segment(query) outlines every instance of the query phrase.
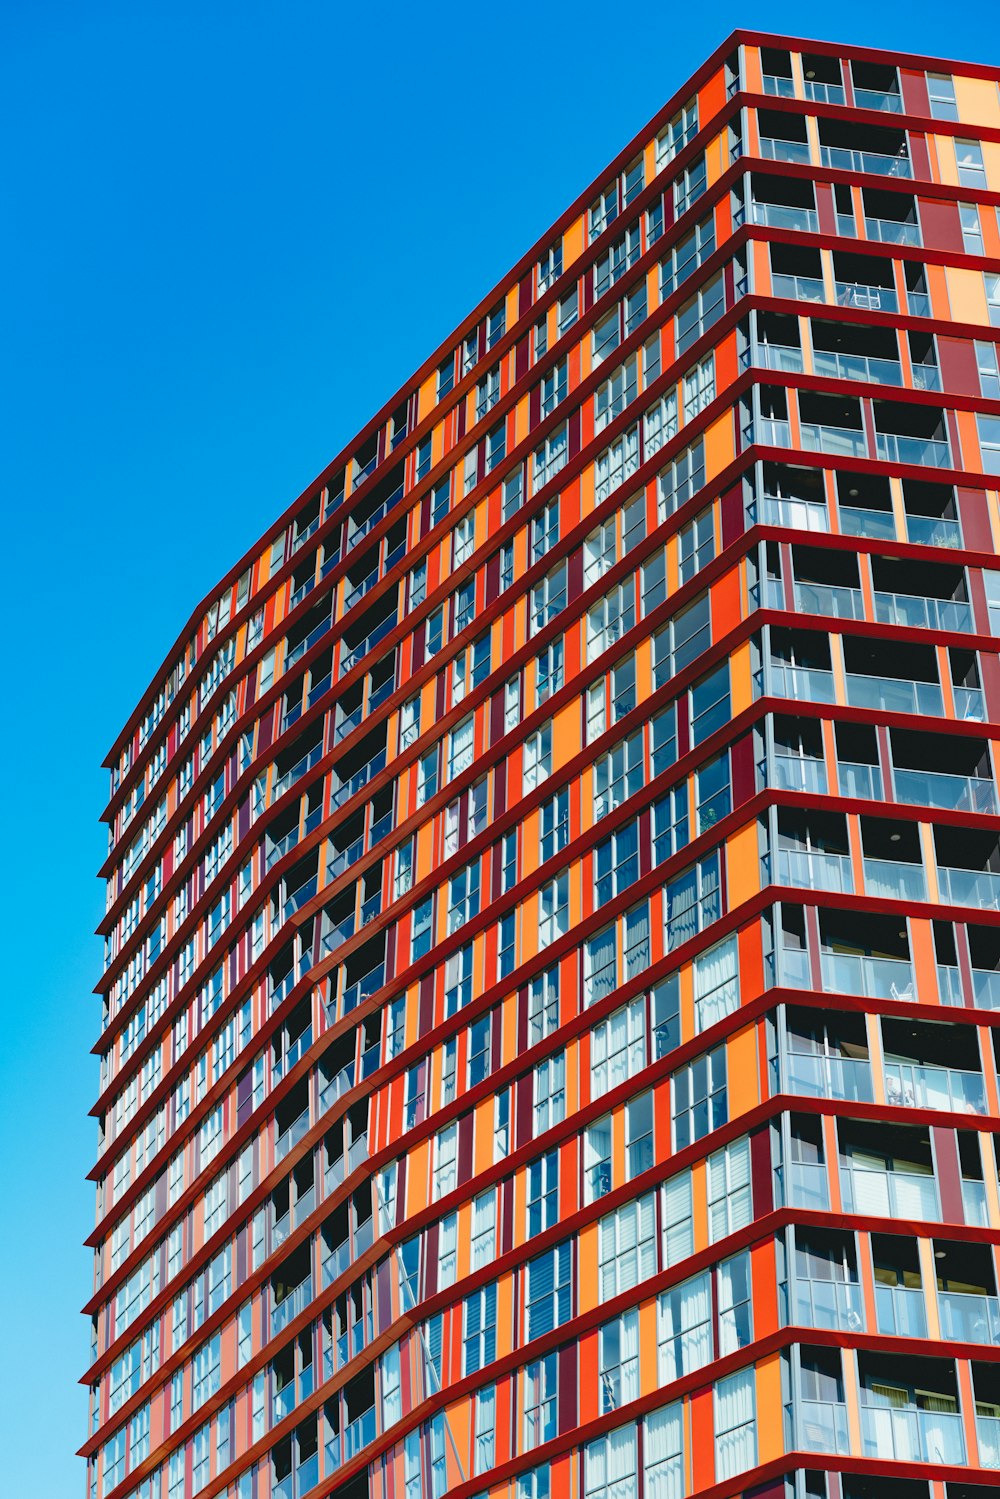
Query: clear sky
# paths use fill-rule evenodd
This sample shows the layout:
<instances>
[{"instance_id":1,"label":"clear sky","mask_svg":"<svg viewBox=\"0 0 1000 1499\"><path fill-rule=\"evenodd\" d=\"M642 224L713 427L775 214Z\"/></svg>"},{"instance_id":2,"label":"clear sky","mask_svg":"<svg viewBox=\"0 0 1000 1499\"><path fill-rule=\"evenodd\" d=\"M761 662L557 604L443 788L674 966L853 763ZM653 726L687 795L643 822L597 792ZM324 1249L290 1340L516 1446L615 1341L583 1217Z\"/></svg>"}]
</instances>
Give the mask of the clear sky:
<instances>
[{"instance_id":1,"label":"clear sky","mask_svg":"<svg viewBox=\"0 0 1000 1499\"><path fill-rule=\"evenodd\" d=\"M972 0L960 6L841 0L822 21L818 5L620 6L592 3L311 3L0 0L0 482L7 538L4 760L4 1043L0 1056L0 1168L4 1208L0 1238L0 1487L18 1499L84 1499L84 1468L72 1454L85 1436L86 1321L77 1314L91 1287L90 1254L79 1247L93 1220L93 1189L83 1179L95 1152L96 1061L99 887L93 875L104 855L105 752L196 603L736 24L1000 63L995 5Z\"/></svg>"}]
</instances>

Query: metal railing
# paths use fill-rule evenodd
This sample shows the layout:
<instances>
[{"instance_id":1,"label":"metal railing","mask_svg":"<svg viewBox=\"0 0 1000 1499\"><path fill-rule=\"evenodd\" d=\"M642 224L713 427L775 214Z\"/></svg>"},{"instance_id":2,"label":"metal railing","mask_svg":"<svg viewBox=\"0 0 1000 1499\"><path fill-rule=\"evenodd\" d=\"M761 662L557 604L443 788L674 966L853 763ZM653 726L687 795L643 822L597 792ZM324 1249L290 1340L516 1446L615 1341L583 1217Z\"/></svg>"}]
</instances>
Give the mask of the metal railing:
<instances>
[{"instance_id":1,"label":"metal railing","mask_svg":"<svg viewBox=\"0 0 1000 1499\"><path fill-rule=\"evenodd\" d=\"M963 601L876 591L874 597L876 620L881 623L940 631L971 632L975 627L971 605Z\"/></svg>"}]
</instances>

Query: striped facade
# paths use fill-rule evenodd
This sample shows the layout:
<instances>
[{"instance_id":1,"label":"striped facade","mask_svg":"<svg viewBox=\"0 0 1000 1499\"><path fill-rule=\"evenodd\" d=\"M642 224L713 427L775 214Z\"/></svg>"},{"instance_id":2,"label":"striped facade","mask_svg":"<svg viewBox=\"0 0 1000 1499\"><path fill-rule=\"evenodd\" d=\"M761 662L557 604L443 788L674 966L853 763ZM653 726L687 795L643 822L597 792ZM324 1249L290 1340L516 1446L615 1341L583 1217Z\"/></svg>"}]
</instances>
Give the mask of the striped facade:
<instances>
[{"instance_id":1,"label":"striped facade","mask_svg":"<svg viewBox=\"0 0 1000 1499\"><path fill-rule=\"evenodd\" d=\"M1000 70L736 32L199 607L111 751L101 1057L88 1440L88 1499L466 1499L676 1499L697 1494L818 1499L967 1499L994 1486L1000 1462L1000 1044L1000 816L993 744L1000 740Z\"/></svg>"}]
</instances>

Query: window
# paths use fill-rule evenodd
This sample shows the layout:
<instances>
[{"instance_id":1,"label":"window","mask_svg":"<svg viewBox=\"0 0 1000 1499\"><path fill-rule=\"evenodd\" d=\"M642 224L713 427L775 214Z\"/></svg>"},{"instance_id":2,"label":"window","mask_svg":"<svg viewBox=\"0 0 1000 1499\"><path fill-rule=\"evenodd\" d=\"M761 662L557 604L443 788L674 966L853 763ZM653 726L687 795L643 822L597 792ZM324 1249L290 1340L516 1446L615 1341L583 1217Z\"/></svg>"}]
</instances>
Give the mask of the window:
<instances>
[{"instance_id":1,"label":"window","mask_svg":"<svg viewBox=\"0 0 1000 1499\"><path fill-rule=\"evenodd\" d=\"M592 329L592 366L596 368L601 363L617 348L621 340L619 310L617 306Z\"/></svg>"},{"instance_id":2,"label":"window","mask_svg":"<svg viewBox=\"0 0 1000 1499\"><path fill-rule=\"evenodd\" d=\"M532 480L534 493L550 481L568 461L568 426L565 422L545 437L541 444L535 448L532 457Z\"/></svg>"},{"instance_id":3,"label":"window","mask_svg":"<svg viewBox=\"0 0 1000 1499\"><path fill-rule=\"evenodd\" d=\"M710 1272L706 1271L660 1294L658 1301L658 1363L660 1384L664 1385L704 1366L712 1360L712 1301Z\"/></svg>"},{"instance_id":4,"label":"window","mask_svg":"<svg viewBox=\"0 0 1000 1499\"><path fill-rule=\"evenodd\" d=\"M506 458L506 422L502 420L487 433L485 444L485 467L487 473L491 473Z\"/></svg>"},{"instance_id":5,"label":"window","mask_svg":"<svg viewBox=\"0 0 1000 1499\"><path fill-rule=\"evenodd\" d=\"M531 588L529 619L529 634L533 636L538 633L565 607L567 599L567 581L566 564L563 560L544 578Z\"/></svg>"},{"instance_id":6,"label":"window","mask_svg":"<svg viewBox=\"0 0 1000 1499\"><path fill-rule=\"evenodd\" d=\"M653 1108L653 1096L650 1090L628 1101L625 1110L626 1177L630 1181L652 1167L654 1159Z\"/></svg>"},{"instance_id":7,"label":"window","mask_svg":"<svg viewBox=\"0 0 1000 1499\"><path fill-rule=\"evenodd\" d=\"M688 869L667 884L664 891L666 916L665 923L667 949L672 950L693 936L721 915L719 876L719 855L717 850Z\"/></svg>"},{"instance_id":8,"label":"window","mask_svg":"<svg viewBox=\"0 0 1000 1499\"><path fill-rule=\"evenodd\" d=\"M955 139L955 147L960 185L986 191L988 187L981 144L977 141Z\"/></svg>"},{"instance_id":9,"label":"window","mask_svg":"<svg viewBox=\"0 0 1000 1499\"><path fill-rule=\"evenodd\" d=\"M447 766L447 781L451 781L472 765L474 757L474 715L470 714L453 728L449 737L449 746Z\"/></svg>"},{"instance_id":10,"label":"window","mask_svg":"<svg viewBox=\"0 0 1000 1499\"><path fill-rule=\"evenodd\" d=\"M559 997L558 969L554 967L531 979L528 992L528 1045L533 1046L550 1034L554 1032L558 1025Z\"/></svg>"},{"instance_id":11,"label":"window","mask_svg":"<svg viewBox=\"0 0 1000 1499\"><path fill-rule=\"evenodd\" d=\"M705 481L704 450L702 439L682 450L657 476L657 509L660 522L664 520L700 490Z\"/></svg>"},{"instance_id":12,"label":"window","mask_svg":"<svg viewBox=\"0 0 1000 1499\"><path fill-rule=\"evenodd\" d=\"M420 730L420 698L417 696L402 704L400 711L400 749L405 749L419 738Z\"/></svg>"},{"instance_id":13,"label":"window","mask_svg":"<svg viewBox=\"0 0 1000 1499\"><path fill-rule=\"evenodd\" d=\"M745 1250L720 1263L717 1274L719 1344L719 1356L723 1357L749 1344L752 1339L752 1307L749 1251Z\"/></svg>"},{"instance_id":14,"label":"window","mask_svg":"<svg viewBox=\"0 0 1000 1499\"><path fill-rule=\"evenodd\" d=\"M596 846L594 853L594 888L596 905L602 906L621 894L639 878L638 831L638 819L621 826L606 839Z\"/></svg>"},{"instance_id":15,"label":"window","mask_svg":"<svg viewBox=\"0 0 1000 1499\"><path fill-rule=\"evenodd\" d=\"M984 273L984 286L988 306L989 320L992 326L1000 326L1000 276ZM997 220L1000 228L1000 211L998 211Z\"/></svg>"},{"instance_id":16,"label":"window","mask_svg":"<svg viewBox=\"0 0 1000 1499\"><path fill-rule=\"evenodd\" d=\"M558 1222L558 1151L552 1150L530 1162L527 1169L527 1237L531 1239Z\"/></svg>"},{"instance_id":17,"label":"window","mask_svg":"<svg viewBox=\"0 0 1000 1499\"><path fill-rule=\"evenodd\" d=\"M565 848L569 841L569 790L564 788L548 801L541 805L539 823L540 841L539 862L543 863Z\"/></svg>"},{"instance_id":18,"label":"window","mask_svg":"<svg viewBox=\"0 0 1000 1499\"><path fill-rule=\"evenodd\" d=\"M492 1363L496 1359L497 1283L492 1282L466 1297L464 1304L463 1374L472 1374Z\"/></svg>"},{"instance_id":19,"label":"window","mask_svg":"<svg viewBox=\"0 0 1000 1499\"><path fill-rule=\"evenodd\" d=\"M565 398L568 390L568 360L563 358L550 368L542 378L540 385L540 413L543 418L551 414Z\"/></svg>"},{"instance_id":20,"label":"window","mask_svg":"<svg viewBox=\"0 0 1000 1499\"><path fill-rule=\"evenodd\" d=\"M611 1158L612 1148L610 1115L606 1115L586 1127L584 1137L584 1201L589 1204L611 1191Z\"/></svg>"},{"instance_id":21,"label":"window","mask_svg":"<svg viewBox=\"0 0 1000 1499\"><path fill-rule=\"evenodd\" d=\"M644 442L644 453L647 458L653 455L678 433L678 410L676 389L672 389L661 396L658 402L647 410L643 420Z\"/></svg>"},{"instance_id":22,"label":"window","mask_svg":"<svg viewBox=\"0 0 1000 1499\"><path fill-rule=\"evenodd\" d=\"M683 283L715 251L714 219L709 215L697 225L692 231L661 259L661 299L665 299Z\"/></svg>"},{"instance_id":23,"label":"window","mask_svg":"<svg viewBox=\"0 0 1000 1499\"><path fill-rule=\"evenodd\" d=\"M447 920L447 930L449 935L458 931L479 913L480 903L480 862L475 860L452 876L449 882L449 900Z\"/></svg>"},{"instance_id":24,"label":"window","mask_svg":"<svg viewBox=\"0 0 1000 1499\"><path fill-rule=\"evenodd\" d=\"M482 376L477 384L476 393L476 421L480 420L500 399L500 365Z\"/></svg>"},{"instance_id":25,"label":"window","mask_svg":"<svg viewBox=\"0 0 1000 1499\"><path fill-rule=\"evenodd\" d=\"M560 522L560 508L558 499L551 501L533 516L531 523L531 564L537 562L555 545L559 538Z\"/></svg>"},{"instance_id":26,"label":"window","mask_svg":"<svg viewBox=\"0 0 1000 1499\"><path fill-rule=\"evenodd\" d=\"M975 346L981 393L987 399L1000 399L1000 369L998 365L997 348L996 344L977 341Z\"/></svg>"},{"instance_id":27,"label":"window","mask_svg":"<svg viewBox=\"0 0 1000 1499\"><path fill-rule=\"evenodd\" d=\"M705 192L707 183L705 155L701 155L679 173L674 182L675 218L678 218L691 207L698 198Z\"/></svg>"},{"instance_id":28,"label":"window","mask_svg":"<svg viewBox=\"0 0 1000 1499\"><path fill-rule=\"evenodd\" d=\"M957 121L959 117L953 78L949 75L927 74L927 80L931 117L939 119Z\"/></svg>"},{"instance_id":29,"label":"window","mask_svg":"<svg viewBox=\"0 0 1000 1499\"><path fill-rule=\"evenodd\" d=\"M491 1039L492 1017L488 1014L475 1020L469 1030L468 1055L468 1085L470 1089L475 1087L489 1075L491 1064Z\"/></svg>"},{"instance_id":30,"label":"window","mask_svg":"<svg viewBox=\"0 0 1000 1499\"><path fill-rule=\"evenodd\" d=\"M697 956L694 962L695 1023L696 1032L701 1032L739 1007L739 983L737 949L737 939L735 935Z\"/></svg>"},{"instance_id":31,"label":"window","mask_svg":"<svg viewBox=\"0 0 1000 1499\"><path fill-rule=\"evenodd\" d=\"M713 277L679 308L676 317L676 349L678 356L696 342L721 315L725 309L724 275L720 272Z\"/></svg>"},{"instance_id":32,"label":"window","mask_svg":"<svg viewBox=\"0 0 1000 1499\"><path fill-rule=\"evenodd\" d=\"M561 1052L540 1062L534 1069L533 1080L534 1109L533 1114L534 1133L536 1137L565 1118L565 1053Z\"/></svg>"},{"instance_id":33,"label":"window","mask_svg":"<svg viewBox=\"0 0 1000 1499\"><path fill-rule=\"evenodd\" d=\"M497 975L502 979L512 972L516 964L516 912L509 912L500 918L498 925L498 952Z\"/></svg>"},{"instance_id":34,"label":"window","mask_svg":"<svg viewBox=\"0 0 1000 1499\"><path fill-rule=\"evenodd\" d=\"M568 929L569 883L567 870L539 888L539 945L544 948L565 934Z\"/></svg>"},{"instance_id":35,"label":"window","mask_svg":"<svg viewBox=\"0 0 1000 1499\"><path fill-rule=\"evenodd\" d=\"M475 1398L475 1427L474 1472L479 1476L494 1466L495 1452L496 1390L495 1385L491 1384L477 1391Z\"/></svg>"},{"instance_id":36,"label":"window","mask_svg":"<svg viewBox=\"0 0 1000 1499\"><path fill-rule=\"evenodd\" d=\"M450 355L437 369L437 400L439 401L452 390L454 383L454 370L455 366L454 355Z\"/></svg>"},{"instance_id":37,"label":"window","mask_svg":"<svg viewBox=\"0 0 1000 1499\"><path fill-rule=\"evenodd\" d=\"M567 1240L529 1261L527 1266L526 1323L527 1336L530 1340L568 1322L572 1313L571 1300L571 1243Z\"/></svg>"},{"instance_id":38,"label":"window","mask_svg":"<svg viewBox=\"0 0 1000 1499\"><path fill-rule=\"evenodd\" d=\"M457 1153L458 1135L457 1124L451 1124L436 1135L434 1148L433 1191L434 1200L438 1200L455 1189L457 1182Z\"/></svg>"},{"instance_id":39,"label":"window","mask_svg":"<svg viewBox=\"0 0 1000 1499\"><path fill-rule=\"evenodd\" d=\"M638 1494L637 1461L637 1438L635 1425L631 1424L588 1443L584 1450L584 1484L583 1499L627 1499Z\"/></svg>"},{"instance_id":40,"label":"window","mask_svg":"<svg viewBox=\"0 0 1000 1499\"><path fill-rule=\"evenodd\" d=\"M540 259L537 265L536 288L539 295L549 288L562 272L563 266L563 248L561 238L557 243L550 247Z\"/></svg>"},{"instance_id":41,"label":"window","mask_svg":"<svg viewBox=\"0 0 1000 1499\"><path fill-rule=\"evenodd\" d=\"M751 1192L749 1139L745 1136L710 1156L708 1162L708 1198L710 1239L713 1243L747 1225L753 1218Z\"/></svg>"},{"instance_id":42,"label":"window","mask_svg":"<svg viewBox=\"0 0 1000 1499\"><path fill-rule=\"evenodd\" d=\"M536 699L539 706L562 687L564 678L564 641L561 635L536 656Z\"/></svg>"},{"instance_id":43,"label":"window","mask_svg":"<svg viewBox=\"0 0 1000 1499\"><path fill-rule=\"evenodd\" d=\"M662 1225L662 1258L665 1267L678 1263L694 1251L693 1228L692 1179L690 1170L686 1169L669 1178L663 1185L661 1195Z\"/></svg>"},{"instance_id":44,"label":"window","mask_svg":"<svg viewBox=\"0 0 1000 1499\"><path fill-rule=\"evenodd\" d=\"M720 1047L695 1059L673 1074L671 1091L673 1110L674 1150L679 1151L694 1141L702 1138L727 1120L726 1061L725 1047Z\"/></svg>"},{"instance_id":45,"label":"window","mask_svg":"<svg viewBox=\"0 0 1000 1499\"><path fill-rule=\"evenodd\" d=\"M487 335L486 340L487 348L492 348L504 334L506 317L504 304L499 304L487 317Z\"/></svg>"},{"instance_id":46,"label":"window","mask_svg":"<svg viewBox=\"0 0 1000 1499\"><path fill-rule=\"evenodd\" d=\"M641 731L618 743L594 762L594 819L598 820L640 790L644 783L643 743Z\"/></svg>"},{"instance_id":47,"label":"window","mask_svg":"<svg viewBox=\"0 0 1000 1499\"><path fill-rule=\"evenodd\" d=\"M978 431L983 469L987 473L1000 474L1000 417L977 414Z\"/></svg>"},{"instance_id":48,"label":"window","mask_svg":"<svg viewBox=\"0 0 1000 1499\"><path fill-rule=\"evenodd\" d=\"M553 1438L556 1434L557 1389L558 1377L558 1355L553 1352L526 1365L524 1373L524 1449L529 1450Z\"/></svg>"},{"instance_id":49,"label":"window","mask_svg":"<svg viewBox=\"0 0 1000 1499\"><path fill-rule=\"evenodd\" d=\"M221 1385L221 1335L217 1333L198 1348L194 1356L192 1372L192 1410L196 1410L217 1392Z\"/></svg>"},{"instance_id":50,"label":"window","mask_svg":"<svg viewBox=\"0 0 1000 1499\"><path fill-rule=\"evenodd\" d=\"M587 612L587 661L593 662L634 627L636 621L635 610L635 584L634 575L630 575L616 585Z\"/></svg>"},{"instance_id":51,"label":"window","mask_svg":"<svg viewBox=\"0 0 1000 1499\"><path fill-rule=\"evenodd\" d=\"M633 1309L603 1325L599 1333L599 1373L603 1413L615 1410L639 1396L638 1328L638 1312Z\"/></svg>"},{"instance_id":52,"label":"window","mask_svg":"<svg viewBox=\"0 0 1000 1499\"><path fill-rule=\"evenodd\" d=\"M684 1490L684 1472L682 1406L679 1402L651 1413L644 1419L644 1463L645 1493L648 1499L679 1499Z\"/></svg>"},{"instance_id":53,"label":"window","mask_svg":"<svg viewBox=\"0 0 1000 1499\"><path fill-rule=\"evenodd\" d=\"M519 467L505 477L502 483L502 522L508 521L523 506L524 498L523 467Z\"/></svg>"},{"instance_id":54,"label":"window","mask_svg":"<svg viewBox=\"0 0 1000 1499\"><path fill-rule=\"evenodd\" d=\"M982 229L978 207L971 203L959 203L959 209L964 251L968 254L977 255L985 255L985 250Z\"/></svg>"},{"instance_id":55,"label":"window","mask_svg":"<svg viewBox=\"0 0 1000 1499\"><path fill-rule=\"evenodd\" d=\"M657 138L656 147L656 168L659 173L696 134L698 129L698 112L697 99L693 98L685 105L663 130Z\"/></svg>"},{"instance_id":56,"label":"window","mask_svg":"<svg viewBox=\"0 0 1000 1499\"><path fill-rule=\"evenodd\" d=\"M573 286L559 301L558 305L557 326L557 333L560 337L577 322L579 313L579 305L578 286Z\"/></svg>"},{"instance_id":57,"label":"window","mask_svg":"<svg viewBox=\"0 0 1000 1499\"><path fill-rule=\"evenodd\" d=\"M591 1033L591 1099L602 1096L642 1070L646 1063L644 1000L639 997L616 1011L594 1027Z\"/></svg>"},{"instance_id":58,"label":"window","mask_svg":"<svg viewBox=\"0 0 1000 1499\"><path fill-rule=\"evenodd\" d=\"M471 1243L471 1268L475 1270L492 1262L496 1251L496 1193L491 1189L473 1200Z\"/></svg>"},{"instance_id":59,"label":"window","mask_svg":"<svg viewBox=\"0 0 1000 1499\"><path fill-rule=\"evenodd\" d=\"M617 179L603 191L589 210L589 242L591 243L617 218L619 198Z\"/></svg>"},{"instance_id":60,"label":"window","mask_svg":"<svg viewBox=\"0 0 1000 1499\"><path fill-rule=\"evenodd\" d=\"M448 513L450 506L451 482L451 474L434 485L431 494L431 512L430 521L432 527L437 525Z\"/></svg>"},{"instance_id":61,"label":"window","mask_svg":"<svg viewBox=\"0 0 1000 1499\"><path fill-rule=\"evenodd\" d=\"M440 650L443 644L444 634L444 612L443 607L439 607L428 616L425 622L425 657L430 658Z\"/></svg>"},{"instance_id":62,"label":"window","mask_svg":"<svg viewBox=\"0 0 1000 1499\"><path fill-rule=\"evenodd\" d=\"M527 738L524 743L523 774L523 790L526 792L534 789L548 778L551 772L552 740L552 723L550 720Z\"/></svg>"},{"instance_id":63,"label":"window","mask_svg":"<svg viewBox=\"0 0 1000 1499\"><path fill-rule=\"evenodd\" d=\"M629 1202L599 1221L599 1253L600 1299L604 1301L637 1285L656 1272L655 1211L653 1193L648 1193L635 1201Z\"/></svg>"},{"instance_id":64,"label":"window","mask_svg":"<svg viewBox=\"0 0 1000 1499\"><path fill-rule=\"evenodd\" d=\"M719 668L693 684L689 694L690 702L691 742L693 747L702 742L728 722L730 715L729 663L724 662Z\"/></svg>"},{"instance_id":65,"label":"window","mask_svg":"<svg viewBox=\"0 0 1000 1499\"><path fill-rule=\"evenodd\" d=\"M723 1481L744 1472L756 1463L754 1369L748 1368L719 1381L714 1385L714 1412L716 1467L716 1481Z\"/></svg>"},{"instance_id":66,"label":"window","mask_svg":"<svg viewBox=\"0 0 1000 1499\"><path fill-rule=\"evenodd\" d=\"M458 567L472 556L475 546L474 523L474 515L470 514L458 521L452 533L452 567Z\"/></svg>"},{"instance_id":67,"label":"window","mask_svg":"<svg viewBox=\"0 0 1000 1499\"><path fill-rule=\"evenodd\" d=\"M426 955L430 950L433 933L433 912L434 900L433 893L414 907L412 917L411 960Z\"/></svg>"},{"instance_id":68,"label":"window","mask_svg":"<svg viewBox=\"0 0 1000 1499\"><path fill-rule=\"evenodd\" d=\"M641 252L641 240L638 220L621 235L597 259L594 266L594 284L595 298L601 298L615 283L639 259Z\"/></svg>"}]
</instances>

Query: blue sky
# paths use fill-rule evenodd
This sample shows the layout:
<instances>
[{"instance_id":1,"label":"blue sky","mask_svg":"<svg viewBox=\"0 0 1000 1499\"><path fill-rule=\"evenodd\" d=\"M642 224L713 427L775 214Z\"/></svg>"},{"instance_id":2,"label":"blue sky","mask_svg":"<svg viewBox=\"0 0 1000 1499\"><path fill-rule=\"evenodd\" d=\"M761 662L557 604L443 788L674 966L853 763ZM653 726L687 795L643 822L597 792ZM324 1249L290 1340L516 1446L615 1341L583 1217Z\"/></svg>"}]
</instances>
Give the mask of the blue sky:
<instances>
[{"instance_id":1,"label":"blue sky","mask_svg":"<svg viewBox=\"0 0 1000 1499\"><path fill-rule=\"evenodd\" d=\"M0 113L5 151L0 171L0 483L8 529L6 768L4 1046L0 1059L0 1138L6 1223L0 1241L5 1333L0 1354L0 1430L5 1490L21 1499L84 1499L84 1469L72 1455L84 1435L87 1328L77 1311L90 1290L89 1254L79 1247L93 1220L93 1189L84 1181L97 1141L87 1110L96 1091L98 943L92 934L103 905L95 873L104 853L105 752L197 601L737 23L793 32L820 25L792 4L649 9L660 45L626 12L604 4L471 6L225 3L117 4L0 3ZM975 59L1000 61L993 6L846 2L820 27L822 37Z\"/></svg>"}]
</instances>

